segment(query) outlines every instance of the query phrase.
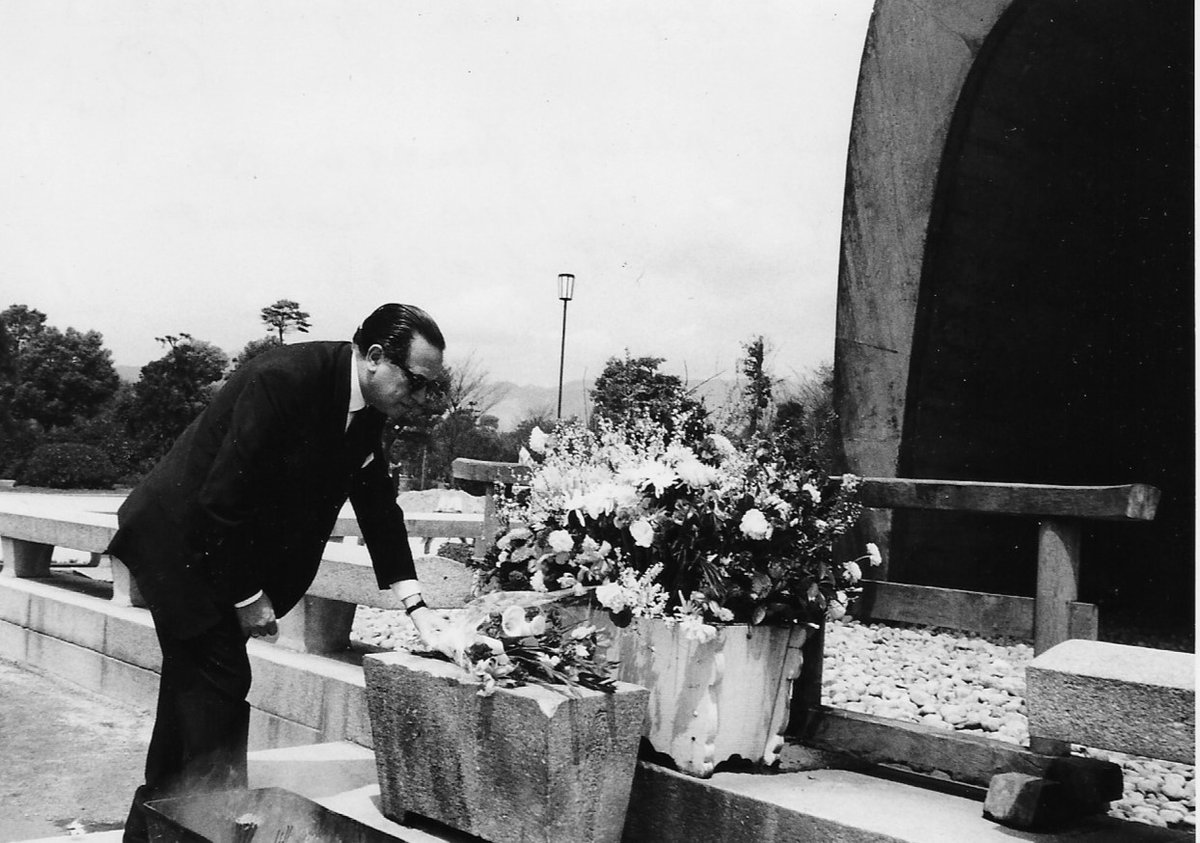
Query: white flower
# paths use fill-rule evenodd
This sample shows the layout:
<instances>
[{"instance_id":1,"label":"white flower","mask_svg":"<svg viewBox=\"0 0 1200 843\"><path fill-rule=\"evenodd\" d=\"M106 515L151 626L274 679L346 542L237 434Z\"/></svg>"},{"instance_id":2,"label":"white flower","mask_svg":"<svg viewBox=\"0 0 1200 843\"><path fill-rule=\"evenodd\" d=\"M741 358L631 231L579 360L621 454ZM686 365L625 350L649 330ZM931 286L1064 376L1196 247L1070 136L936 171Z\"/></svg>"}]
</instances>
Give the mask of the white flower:
<instances>
[{"instance_id":1,"label":"white flower","mask_svg":"<svg viewBox=\"0 0 1200 843\"><path fill-rule=\"evenodd\" d=\"M573 588L577 583L577 579L572 573L563 573L558 579L559 588Z\"/></svg>"},{"instance_id":2,"label":"white flower","mask_svg":"<svg viewBox=\"0 0 1200 843\"><path fill-rule=\"evenodd\" d=\"M539 592L546 592L547 590L544 579L544 571L538 570L530 577L530 585L533 590Z\"/></svg>"},{"instance_id":3,"label":"white flower","mask_svg":"<svg viewBox=\"0 0 1200 843\"><path fill-rule=\"evenodd\" d=\"M646 518L640 518L629 525L629 531L637 546L646 548L651 547L654 537L654 528Z\"/></svg>"},{"instance_id":4,"label":"white flower","mask_svg":"<svg viewBox=\"0 0 1200 843\"><path fill-rule=\"evenodd\" d=\"M546 622L545 616L539 614L531 621L526 620L525 609L519 606L510 606L501 614L501 627L505 637L516 638L521 638L529 636L539 636L545 632Z\"/></svg>"},{"instance_id":5,"label":"white flower","mask_svg":"<svg viewBox=\"0 0 1200 843\"><path fill-rule=\"evenodd\" d=\"M807 482L802 487L802 491L808 493L814 503L819 504L821 500L821 494L818 488L812 482Z\"/></svg>"},{"instance_id":6,"label":"white flower","mask_svg":"<svg viewBox=\"0 0 1200 843\"><path fill-rule=\"evenodd\" d=\"M742 533L752 540L764 540L771 537L773 530L762 511L756 508L752 508L743 515L739 526Z\"/></svg>"},{"instance_id":7,"label":"white flower","mask_svg":"<svg viewBox=\"0 0 1200 843\"><path fill-rule=\"evenodd\" d=\"M819 531L823 532L828 529L828 522L822 519L817 519L814 521L814 525Z\"/></svg>"},{"instance_id":8,"label":"white flower","mask_svg":"<svg viewBox=\"0 0 1200 843\"><path fill-rule=\"evenodd\" d=\"M844 604L836 601L831 601L827 608L826 615L829 620L839 620L845 616L846 612L846 608Z\"/></svg>"},{"instance_id":9,"label":"white flower","mask_svg":"<svg viewBox=\"0 0 1200 843\"><path fill-rule=\"evenodd\" d=\"M712 485L717 481L719 475L716 469L701 462L693 456L680 461L676 466L675 470L682 481L693 488L699 488Z\"/></svg>"},{"instance_id":10,"label":"white flower","mask_svg":"<svg viewBox=\"0 0 1200 843\"><path fill-rule=\"evenodd\" d=\"M723 458L734 456L737 452L735 447L728 438L720 434L715 433L709 435L706 440L708 445Z\"/></svg>"},{"instance_id":11,"label":"white flower","mask_svg":"<svg viewBox=\"0 0 1200 843\"><path fill-rule=\"evenodd\" d=\"M625 589L619 583L609 582L598 587L595 592L595 597L600 604L614 613L619 613L625 608L628 602Z\"/></svg>"},{"instance_id":12,"label":"white flower","mask_svg":"<svg viewBox=\"0 0 1200 843\"><path fill-rule=\"evenodd\" d=\"M862 577L862 572L860 567L857 562L852 560L845 563L845 571L851 583L857 583Z\"/></svg>"},{"instance_id":13,"label":"white flower","mask_svg":"<svg viewBox=\"0 0 1200 843\"><path fill-rule=\"evenodd\" d=\"M551 548L556 552L562 553L571 551L574 547L574 540L568 531L562 529L553 531L548 535L547 540Z\"/></svg>"},{"instance_id":14,"label":"white flower","mask_svg":"<svg viewBox=\"0 0 1200 843\"><path fill-rule=\"evenodd\" d=\"M576 640L588 637L596 631L596 627L590 624L581 624L570 630L569 637Z\"/></svg>"},{"instance_id":15,"label":"white flower","mask_svg":"<svg viewBox=\"0 0 1200 843\"><path fill-rule=\"evenodd\" d=\"M882 564L883 560L881 553L877 545L870 541L866 546L868 557L871 565L876 566Z\"/></svg>"},{"instance_id":16,"label":"white flower","mask_svg":"<svg viewBox=\"0 0 1200 843\"><path fill-rule=\"evenodd\" d=\"M655 460L644 460L632 473L632 477L639 488L649 485L653 487L656 495L661 495L679 479L671 467Z\"/></svg>"},{"instance_id":17,"label":"white flower","mask_svg":"<svg viewBox=\"0 0 1200 843\"><path fill-rule=\"evenodd\" d=\"M548 442L548 435L537 426L530 431L529 442L529 448L536 453L544 453Z\"/></svg>"},{"instance_id":18,"label":"white flower","mask_svg":"<svg viewBox=\"0 0 1200 843\"><path fill-rule=\"evenodd\" d=\"M528 540L532 535L531 531L526 528L522 527L512 530L496 541L496 546L502 550L510 548L513 541L518 540Z\"/></svg>"}]
</instances>

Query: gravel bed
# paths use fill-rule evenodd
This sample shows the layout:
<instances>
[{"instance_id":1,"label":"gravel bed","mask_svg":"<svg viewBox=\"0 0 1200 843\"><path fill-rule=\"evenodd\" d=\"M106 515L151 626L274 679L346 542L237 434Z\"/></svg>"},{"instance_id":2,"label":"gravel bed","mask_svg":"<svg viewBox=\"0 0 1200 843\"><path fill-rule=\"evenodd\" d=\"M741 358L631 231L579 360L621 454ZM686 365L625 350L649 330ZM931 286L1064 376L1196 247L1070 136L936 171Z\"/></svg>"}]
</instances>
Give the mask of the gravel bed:
<instances>
[{"instance_id":1,"label":"gravel bed","mask_svg":"<svg viewBox=\"0 0 1200 843\"><path fill-rule=\"evenodd\" d=\"M992 639L941 629L868 624L847 620L828 624L822 694L824 703L839 708L924 724L934 728L969 731L1020 745L1028 745L1024 674L1034 652L1028 643L1012 639ZM1120 763L1124 771L1125 791L1122 799L1111 804L1110 814L1128 820L1189 830L1195 830L1195 766L1156 760L1076 746L1076 753ZM403 611L358 607L351 637L359 642L391 649L418 646L419 640Z\"/></svg>"},{"instance_id":2,"label":"gravel bed","mask_svg":"<svg viewBox=\"0 0 1200 843\"><path fill-rule=\"evenodd\" d=\"M1033 657L1032 647L1026 642L1004 638L991 639L943 629L894 626L847 621L830 624L827 628L822 696L827 705L944 728L975 732L1021 745L1028 745L1028 729L1024 699L1026 666ZM1121 800L1111 803L1110 815L1159 826L1195 830L1195 766L1076 746L1076 753L1120 763L1124 771L1125 792Z\"/></svg>"}]
</instances>

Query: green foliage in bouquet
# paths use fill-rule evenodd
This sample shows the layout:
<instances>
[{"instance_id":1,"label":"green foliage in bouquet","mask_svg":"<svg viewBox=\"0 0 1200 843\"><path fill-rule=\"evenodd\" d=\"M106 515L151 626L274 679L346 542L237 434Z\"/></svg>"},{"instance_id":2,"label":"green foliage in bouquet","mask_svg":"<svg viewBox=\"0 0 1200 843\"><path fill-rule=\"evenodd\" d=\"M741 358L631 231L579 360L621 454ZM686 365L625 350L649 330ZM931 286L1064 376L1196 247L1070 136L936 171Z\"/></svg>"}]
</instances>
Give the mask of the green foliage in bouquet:
<instances>
[{"instance_id":1,"label":"green foliage in bouquet","mask_svg":"<svg viewBox=\"0 0 1200 843\"><path fill-rule=\"evenodd\" d=\"M861 576L860 561L879 562L877 548L854 560L835 560L834 543L857 519L862 509L855 496L858 480L851 475L831 479L798 462L762 435L740 449L716 433L690 446L647 419L620 426L602 424L596 434L576 425L561 425L552 436L535 429L523 458L533 470L529 486L501 501L500 512L507 525L494 548L480 564L484 586L499 589L571 589L579 595L591 592L620 625L634 616L663 617L683 623L694 637L707 638L716 622L763 624L814 623L826 614L841 615Z\"/></svg>"}]
</instances>

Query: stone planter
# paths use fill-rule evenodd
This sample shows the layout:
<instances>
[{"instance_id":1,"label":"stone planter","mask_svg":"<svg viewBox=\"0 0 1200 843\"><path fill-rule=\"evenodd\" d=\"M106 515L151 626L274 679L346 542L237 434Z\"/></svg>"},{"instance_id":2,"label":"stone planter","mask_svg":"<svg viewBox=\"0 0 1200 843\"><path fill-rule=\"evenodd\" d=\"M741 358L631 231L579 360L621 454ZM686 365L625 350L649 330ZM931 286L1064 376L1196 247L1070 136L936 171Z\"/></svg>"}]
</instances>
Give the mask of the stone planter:
<instances>
[{"instance_id":1,"label":"stone planter","mask_svg":"<svg viewBox=\"0 0 1200 843\"><path fill-rule=\"evenodd\" d=\"M614 695L581 689L578 698L537 686L497 690L491 697L478 697L478 685L459 667L443 661L397 652L365 656L364 661L368 705L384 815L401 823L407 811L497 843L544 841L552 843L620 841L648 699L648 691L622 682Z\"/></svg>"},{"instance_id":2,"label":"stone planter","mask_svg":"<svg viewBox=\"0 0 1200 843\"><path fill-rule=\"evenodd\" d=\"M656 751L668 754L685 774L708 778L717 764L735 757L768 765L777 761L788 719L793 681L799 676L807 630L804 626L771 627L736 624L717 626L717 637L703 644L685 638L680 627L657 620L637 619L626 629L612 628L618 679L649 688L650 700L645 736ZM594 622L605 615L596 611L592 616Z\"/></svg>"}]
</instances>

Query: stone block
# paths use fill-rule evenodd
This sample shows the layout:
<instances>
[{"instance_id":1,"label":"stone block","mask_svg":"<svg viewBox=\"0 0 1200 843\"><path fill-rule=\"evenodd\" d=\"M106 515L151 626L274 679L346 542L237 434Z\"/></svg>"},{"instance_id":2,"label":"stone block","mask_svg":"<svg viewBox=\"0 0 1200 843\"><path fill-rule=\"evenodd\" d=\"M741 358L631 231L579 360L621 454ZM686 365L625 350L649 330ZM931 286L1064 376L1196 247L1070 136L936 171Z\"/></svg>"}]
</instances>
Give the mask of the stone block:
<instances>
[{"instance_id":1,"label":"stone block","mask_svg":"<svg viewBox=\"0 0 1200 843\"><path fill-rule=\"evenodd\" d=\"M1195 763L1195 654L1166 651L1097 641L1069 640L1047 650L1028 665L1026 673L1028 715L1030 735L1190 764Z\"/></svg>"},{"instance_id":2,"label":"stone block","mask_svg":"<svg viewBox=\"0 0 1200 843\"><path fill-rule=\"evenodd\" d=\"M4 621L24 627L29 625L29 618L31 597L28 591L24 589L7 587L10 581L0 580L0 621Z\"/></svg>"},{"instance_id":3,"label":"stone block","mask_svg":"<svg viewBox=\"0 0 1200 843\"><path fill-rule=\"evenodd\" d=\"M1064 756L1052 759L1046 768L1045 777L1060 784L1067 797L1083 804L1098 804L1122 799L1124 791L1123 770L1118 764L1100 759L1075 756Z\"/></svg>"},{"instance_id":4,"label":"stone block","mask_svg":"<svg viewBox=\"0 0 1200 843\"><path fill-rule=\"evenodd\" d=\"M146 603L134 578L126 565L115 557L110 557L113 587L112 601L116 606L146 608Z\"/></svg>"},{"instance_id":5,"label":"stone block","mask_svg":"<svg viewBox=\"0 0 1200 843\"><path fill-rule=\"evenodd\" d=\"M113 658L105 656L101 660L101 671L99 692L106 696L121 700L151 712L156 710L160 676L157 671L151 670Z\"/></svg>"},{"instance_id":6,"label":"stone block","mask_svg":"<svg viewBox=\"0 0 1200 843\"><path fill-rule=\"evenodd\" d=\"M248 700L251 706L317 730L322 728L324 701L324 683L274 660L252 659L252 670L253 678Z\"/></svg>"},{"instance_id":7,"label":"stone block","mask_svg":"<svg viewBox=\"0 0 1200 843\"><path fill-rule=\"evenodd\" d=\"M105 619L102 613L86 610L96 599L64 591L53 600L36 594L31 600L29 626L51 636L99 652L104 651Z\"/></svg>"},{"instance_id":8,"label":"stone block","mask_svg":"<svg viewBox=\"0 0 1200 843\"><path fill-rule=\"evenodd\" d=\"M27 662L32 665L97 693L103 693L103 657L101 653L37 632L31 632L28 639Z\"/></svg>"},{"instance_id":9,"label":"stone block","mask_svg":"<svg viewBox=\"0 0 1200 843\"><path fill-rule=\"evenodd\" d=\"M622 683L615 695L583 690L576 697L538 686L498 690L490 697L479 697L477 684L456 665L399 652L365 656L364 665L383 813L400 823L408 811L498 843L620 841L649 693L644 689Z\"/></svg>"},{"instance_id":10,"label":"stone block","mask_svg":"<svg viewBox=\"0 0 1200 843\"><path fill-rule=\"evenodd\" d=\"M26 627L0 620L0 659L17 662L26 662L28 654L28 639L32 633Z\"/></svg>"},{"instance_id":11,"label":"stone block","mask_svg":"<svg viewBox=\"0 0 1200 843\"><path fill-rule=\"evenodd\" d=\"M306 594L300 602L279 621L278 645L298 652L319 653L339 652L348 648L350 632L352 628L356 604Z\"/></svg>"},{"instance_id":12,"label":"stone block","mask_svg":"<svg viewBox=\"0 0 1200 843\"><path fill-rule=\"evenodd\" d=\"M2 535L0 539L0 550L4 563L0 571L0 576L20 578L41 578L49 576L53 545L33 542Z\"/></svg>"},{"instance_id":13,"label":"stone block","mask_svg":"<svg viewBox=\"0 0 1200 843\"><path fill-rule=\"evenodd\" d=\"M1059 797L1060 785L1042 778L1020 773L1003 773L993 777L989 786L983 809L984 816L1004 825L1020 829L1030 829L1045 825L1055 818L1055 803Z\"/></svg>"},{"instance_id":14,"label":"stone block","mask_svg":"<svg viewBox=\"0 0 1200 843\"><path fill-rule=\"evenodd\" d=\"M148 611L130 608L111 607L105 614L105 653L114 658L157 673L161 668L161 649Z\"/></svg>"},{"instance_id":15,"label":"stone block","mask_svg":"<svg viewBox=\"0 0 1200 843\"><path fill-rule=\"evenodd\" d=\"M248 748L252 751L264 750L313 744L322 740L321 732L317 729L303 725L252 706L250 710L250 719L248 735ZM264 786L259 783L254 786Z\"/></svg>"}]
</instances>

